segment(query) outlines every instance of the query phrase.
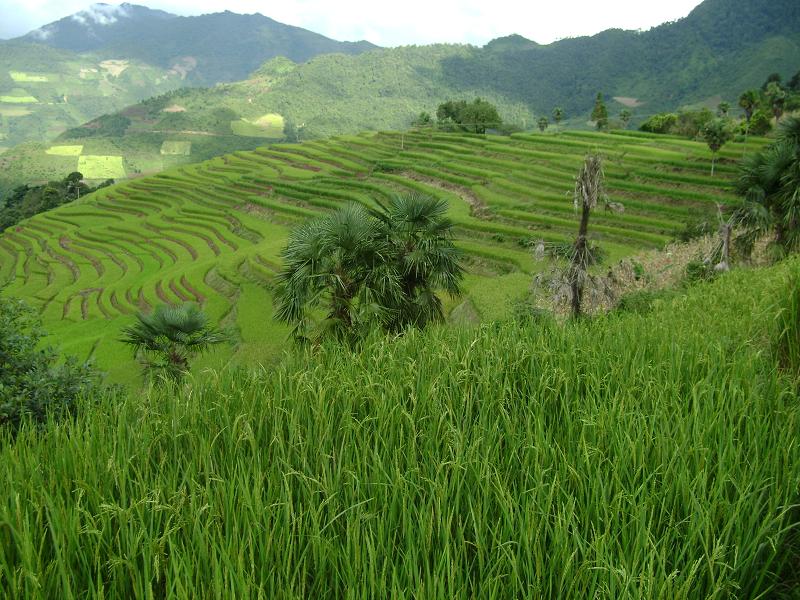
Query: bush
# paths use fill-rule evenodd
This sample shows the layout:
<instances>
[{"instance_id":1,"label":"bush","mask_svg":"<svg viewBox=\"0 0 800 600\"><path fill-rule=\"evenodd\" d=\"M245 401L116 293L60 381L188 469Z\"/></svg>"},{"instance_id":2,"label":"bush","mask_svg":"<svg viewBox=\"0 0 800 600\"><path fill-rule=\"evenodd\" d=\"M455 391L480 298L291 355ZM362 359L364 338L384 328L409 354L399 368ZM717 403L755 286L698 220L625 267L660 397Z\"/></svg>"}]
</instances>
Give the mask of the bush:
<instances>
[{"instance_id":1,"label":"bush","mask_svg":"<svg viewBox=\"0 0 800 600\"><path fill-rule=\"evenodd\" d=\"M750 134L759 136L766 135L772 129L771 116L768 112L760 108L759 110L755 111L750 121L749 130Z\"/></svg>"},{"instance_id":2,"label":"bush","mask_svg":"<svg viewBox=\"0 0 800 600\"><path fill-rule=\"evenodd\" d=\"M669 133L678 121L678 115L671 113L661 113L652 116L645 121L640 127L641 132L642 131L653 133Z\"/></svg>"},{"instance_id":3,"label":"bush","mask_svg":"<svg viewBox=\"0 0 800 600\"><path fill-rule=\"evenodd\" d=\"M657 301L670 299L676 295L676 292L669 290L660 290L656 291L650 290L639 290L625 295L621 297L615 308L616 312L627 313L633 313L643 315L651 312L654 308Z\"/></svg>"},{"instance_id":4,"label":"bush","mask_svg":"<svg viewBox=\"0 0 800 600\"><path fill-rule=\"evenodd\" d=\"M42 424L48 417L61 418L74 414L78 400L91 394L99 388L98 376L87 363L80 364L73 357L63 362L51 347L40 348L43 334L38 321L32 310L19 300L0 297L0 428L10 428L14 432L27 420Z\"/></svg>"},{"instance_id":5,"label":"bush","mask_svg":"<svg viewBox=\"0 0 800 600\"><path fill-rule=\"evenodd\" d=\"M684 283L688 285L703 281L708 281L712 280L716 277L717 273L711 263L699 259L695 259L686 265Z\"/></svg>"}]
</instances>

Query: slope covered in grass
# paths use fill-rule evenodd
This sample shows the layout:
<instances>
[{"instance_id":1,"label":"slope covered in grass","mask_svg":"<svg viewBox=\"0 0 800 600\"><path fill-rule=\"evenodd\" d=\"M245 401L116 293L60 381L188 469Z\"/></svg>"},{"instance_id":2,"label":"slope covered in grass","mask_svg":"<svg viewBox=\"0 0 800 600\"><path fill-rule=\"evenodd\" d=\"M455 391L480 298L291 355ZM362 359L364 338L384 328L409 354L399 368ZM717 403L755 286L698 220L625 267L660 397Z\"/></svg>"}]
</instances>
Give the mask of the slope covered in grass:
<instances>
[{"instance_id":1,"label":"slope covered in grass","mask_svg":"<svg viewBox=\"0 0 800 600\"><path fill-rule=\"evenodd\" d=\"M723 149L717 177L709 178L710 153L705 145L663 136L567 132L557 135L476 136L452 134L369 134L237 153L194 166L181 167L153 177L131 180L24 222L0 235L0 280L8 282L7 293L25 298L40 310L48 330L64 343L64 350L82 356L92 355L119 380L131 380L138 369L116 338L136 310L161 303L198 302L217 320L237 330L236 347L222 350L211 362L232 358L237 361L269 360L284 346L287 330L272 321L271 290L273 277L281 267L280 253L291 229L307 219L350 201L371 205L390 194L420 190L446 200L456 229L457 245L467 254L466 298L477 319L490 320L507 315L509 303L528 289L533 275L549 265L534 259L532 248L540 242L566 243L574 239L578 221L571 202L572 180L588 150L604 153L610 198L625 205L625 214L597 211L592 218L591 235L604 248L610 264L644 249L660 248L674 236L692 210L715 210L716 204L734 201L730 182L743 147L734 143ZM458 302L447 301L448 314Z\"/></svg>"},{"instance_id":2,"label":"slope covered in grass","mask_svg":"<svg viewBox=\"0 0 800 600\"><path fill-rule=\"evenodd\" d=\"M296 598L679 598L780 597L796 559L790 544L800 481L799 406L791 385L777 370L775 317L800 268L797 260L763 271L737 271L657 306L651 314L612 316L565 326L492 324L476 329L440 329L396 339L377 338L354 353L335 346L287 359L280 367L256 372L207 373L185 387L86 406L76 422L22 433L15 443L0 443L0 590L10 596L76 597L104 592L105 597L196 596Z\"/></svg>"}]
</instances>

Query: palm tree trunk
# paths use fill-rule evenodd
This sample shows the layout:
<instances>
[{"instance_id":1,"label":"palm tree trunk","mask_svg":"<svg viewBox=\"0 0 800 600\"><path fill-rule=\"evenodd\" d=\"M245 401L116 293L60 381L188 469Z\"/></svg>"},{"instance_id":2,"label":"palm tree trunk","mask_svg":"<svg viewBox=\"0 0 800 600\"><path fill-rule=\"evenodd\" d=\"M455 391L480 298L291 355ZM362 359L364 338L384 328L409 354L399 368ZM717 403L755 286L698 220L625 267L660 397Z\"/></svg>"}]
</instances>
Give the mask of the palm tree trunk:
<instances>
[{"instance_id":1,"label":"palm tree trunk","mask_svg":"<svg viewBox=\"0 0 800 600\"><path fill-rule=\"evenodd\" d=\"M588 227L590 212L590 208L587 203L583 203L582 214L578 236L575 243L575 249L570 270L571 304L571 310L573 318L579 318L581 315L581 309L584 287L584 276L587 265L587 243Z\"/></svg>"}]
</instances>

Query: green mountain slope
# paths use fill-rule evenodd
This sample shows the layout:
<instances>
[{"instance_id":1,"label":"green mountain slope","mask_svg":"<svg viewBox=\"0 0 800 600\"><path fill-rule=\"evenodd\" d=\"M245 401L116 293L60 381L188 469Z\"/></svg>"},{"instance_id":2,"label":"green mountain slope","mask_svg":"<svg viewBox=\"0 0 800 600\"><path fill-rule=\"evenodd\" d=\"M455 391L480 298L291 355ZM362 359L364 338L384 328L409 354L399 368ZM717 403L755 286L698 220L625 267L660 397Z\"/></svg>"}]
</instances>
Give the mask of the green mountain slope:
<instances>
[{"instance_id":1,"label":"green mountain slope","mask_svg":"<svg viewBox=\"0 0 800 600\"><path fill-rule=\"evenodd\" d=\"M135 366L125 358L127 350L114 340L137 308L187 300L201 302L212 316L239 330L238 345L222 354L242 364L271 357L285 345L287 330L271 320L271 285L289 229L308 218L349 201L370 204L384 195L404 191L422 191L446 199L457 230L457 243L469 259L465 304L458 311L489 321L507 314L510 301L528 289L533 275L549 263L535 260L531 249L540 241L566 242L574 237L578 221L568 194L585 152L596 149L607 156L606 170L611 198L625 205L623 216L598 211L592 221L592 234L606 252L610 264L645 249L660 247L672 238L692 210L735 200L729 186L743 149L739 143L723 148L717 176L709 178L711 154L704 144L663 136L629 133L566 132L558 135L518 133L511 137L446 134L366 134L241 152L113 186L73 203L29 219L0 234L0 281L7 281L6 293L23 297L40 308L47 328L70 350L83 356L93 351L102 365L123 381L135 376ZM457 303L447 302L448 313Z\"/></svg>"},{"instance_id":2,"label":"green mountain slope","mask_svg":"<svg viewBox=\"0 0 800 600\"><path fill-rule=\"evenodd\" d=\"M118 6L95 4L88 9L47 25L26 35L22 39L77 52L90 52L109 57L134 59L165 68L182 65L189 70L188 81L194 84L210 84L243 79L266 60L276 56L286 56L297 62L303 62L317 55L329 53L359 53L376 47L368 42L340 42L301 28L283 24L259 14L245 15L228 12L182 17L142 6L125 3Z\"/></svg>"},{"instance_id":3,"label":"green mountain slope","mask_svg":"<svg viewBox=\"0 0 800 600\"><path fill-rule=\"evenodd\" d=\"M0 43L0 146L10 146L33 140L42 141L52 139L67 129L83 123L104 113L119 110L146 97L163 93L186 83L180 73L132 59L112 60L93 55L77 54L37 44L9 41Z\"/></svg>"},{"instance_id":4,"label":"green mountain slope","mask_svg":"<svg viewBox=\"0 0 800 600\"><path fill-rule=\"evenodd\" d=\"M113 145L126 160L129 173L149 172L180 161L195 162L229 150L251 148L282 135L276 114L297 126L301 140L366 130L403 129L421 111L433 112L444 98L483 96L497 105L506 121L530 129L539 115L550 115L553 106L563 106L571 126L585 127L597 90L606 92L612 117L625 107L632 108L635 124L653 112L706 101L713 105L725 98L735 106L740 91L760 85L768 73L778 71L788 78L800 67L800 6L792 0L765 3L758 0L707 0L684 19L643 32L610 30L592 37L569 39L542 46L516 35L498 39L483 47L443 45L381 49L357 55L323 54L301 65L281 57L267 62L245 80L208 89L188 89L151 99L124 112L129 122L124 135L105 136L94 122L64 137L92 137L91 144ZM7 153L5 173L0 173L0 190L25 179L23 171L15 166L34 165L32 172L51 178L63 176L40 147L29 147ZM163 161L161 146L172 139L193 143L193 153Z\"/></svg>"}]
</instances>

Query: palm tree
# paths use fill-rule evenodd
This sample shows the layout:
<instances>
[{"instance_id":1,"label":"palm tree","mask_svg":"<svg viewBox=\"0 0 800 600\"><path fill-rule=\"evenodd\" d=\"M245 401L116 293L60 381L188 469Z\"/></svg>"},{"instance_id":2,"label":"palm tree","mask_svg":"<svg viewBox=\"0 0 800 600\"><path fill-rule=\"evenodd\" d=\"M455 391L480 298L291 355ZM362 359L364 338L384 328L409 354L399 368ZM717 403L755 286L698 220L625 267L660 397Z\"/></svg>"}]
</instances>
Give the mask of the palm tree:
<instances>
[{"instance_id":1,"label":"palm tree","mask_svg":"<svg viewBox=\"0 0 800 600\"><path fill-rule=\"evenodd\" d=\"M739 96L738 105L745 111L745 133L744 148L743 152L746 151L747 139L749 132L750 122L754 112L759 102L759 91L750 89L744 92Z\"/></svg>"},{"instance_id":2,"label":"palm tree","mask_svg":"<svg viewBox=\"0 0 800 600\"><path fill-rule=\"evenodd\" d=\"M538 119L537 123L539 128L541 132L544 132L547 128L549 124L549 120L545 117L543 116Z\"/></svg>"},{"instance_id":3,"label":"palm tree","mask_svg":"<svg viewBox=\"0 0 800 600\"><path fill-rule=\"evenodd\" d=\"M137 323L123 330L121 341L131 346L135 356L141 359L144 367L145 375L151 377L160 375L169 380L180 381L189 372L191 359L207 351L213 346L225 341L227 337L224 333L209 324L208 318L197 305L190 303L179 306L159 305L151 314L137 313Z\"/></svg>"},{"instance_id":4,"label":"palm tree","mask_svg":"<svg viewBox=\"0 0 800 600\"><path fill-rule=\"evenodd\" d=\"M399 331L409 326L424 328L427 324L445 321L440 297L435 292L440 288L453 298L461 294L460 283L464 273L461 263L462 254L454 245L452 239L452 222L445 216L448 209L447 202L420 193L393 196L387 205L379 203L379 209L371 211L372 215L382 223L382 232L388 240L391 248L391 258L390 266L399 279L401 294L394 310L387 314L394 316L385 325L389 331ZM381 295L387 304L395 299L392 294Z\"/></svg>"},{"instance_id":5,"label":"palm tree","mask_svg":"<svg viewBox=\"0 0 800 600\"><path fill-rule=\"evenodd\" d=\"M341 341L355 341L376 326L388 331L399 331L409 326L421 327L444 318L441 302L435 291L442 289L454 296L460 293L459 284L463 274L460 264L460 254L452 242L452 224L445 216L448 207L445 202L423 195L395 196L374 210L353 203L302 226L292 233L283 254L284 268L277 277L276 300L276 318L293 326L295 338L300 342L332 335Z\"/></svg>"},{"instance_id":6,"label":"palm tree","mask_svg":"<svg viewBox=\"0 0 800 600\"><path fill-rule=\"evenodd\" d=\"M763 151L747 157L743 160L736 190L745 200L736 215L737 221L743 228L743 232L737 239L737 243L748 253L757 239L770 231L774 231L774 244L782 253L800 247L800 118L792 117L782 123L777 140Z\"/></svg>"},{"instance_id":7,"label":"palm tree","mask_svg":"<svg viewBox=\"0 0 800 600\"><path fill-rule=\"evenodd\" d=\"M559 126L564 117L565 113L563 108L559 107L554 107L552 114L553 118L557 126Z\"/></svg>"}]
</instances>

